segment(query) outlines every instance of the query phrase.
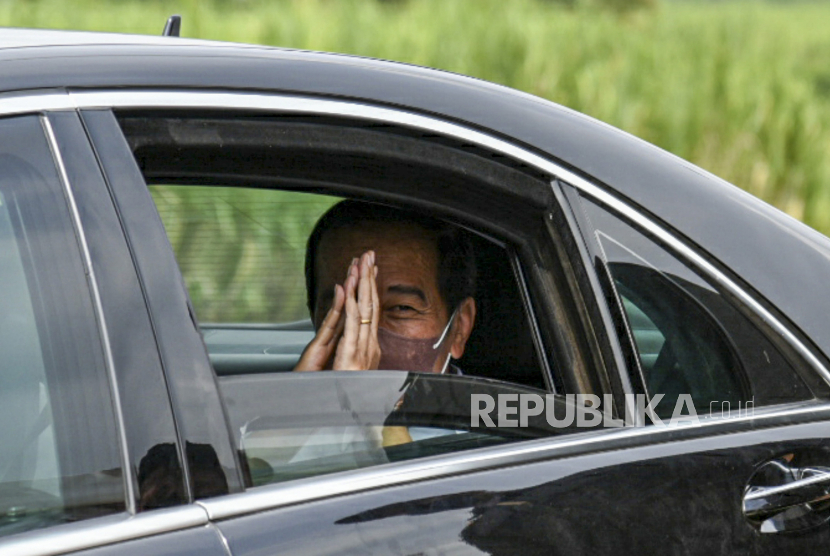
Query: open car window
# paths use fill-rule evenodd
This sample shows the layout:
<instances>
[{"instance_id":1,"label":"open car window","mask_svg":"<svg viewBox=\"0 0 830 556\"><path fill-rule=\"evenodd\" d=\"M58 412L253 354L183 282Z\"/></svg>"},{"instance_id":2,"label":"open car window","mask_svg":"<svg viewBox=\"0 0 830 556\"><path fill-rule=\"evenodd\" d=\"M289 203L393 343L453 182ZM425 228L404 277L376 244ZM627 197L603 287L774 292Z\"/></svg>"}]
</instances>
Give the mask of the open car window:
<instances>
[{"instance_id":1,"label":"open car window","mask_svg":"<svg viewBox=\"0 0 830 556\"><path fill-rule=\"evenodd\" d=\"M173 247L193 304L202 323L249 324L265 324L280 325L308 319L303 272L305 244L312 227L322 214L341 198L329 196L243 187L152 185L150 190Z\"/></svg>"},{"instance_id":2,"label":"open car window","mask_svg":"<svg viewBox=\"0 0 830 556\"><path fill-rule=\"evenodd\" d=\"M308 119L179 117L122 114L118 119L146 181L178 261L223 397L235 442L248 467L250 484L255 485L573 431L567 426L549 427L541 404L549 397L552 415L568 406L560 392L553 393L550 361L569 352L545 352L517 255L519 236L492 230L500 222L485 223L442 208L418 188L434 187L455 192L461 207L467 196L489 210L502 211L530 233L545 234L549 184L499 161L423 139ZM454 362L452 375L430 376L401 371L292 373L315 331L308 314L304 269L307 240L316 222L334 203L352 198L380 202L437 219L468 237L477 271L475 281L476 321L462 358ZM537 410L533 423L499 422L499 393L516 409L524 398ZM537 200L507 195L493 208L487 188L531 187L542 192ZM493 425L473 426L474 394L491 396ZM423 196L439 210L426 210Z\"/></svg>"},{"instance_id":3,"label":"open car window","mask_svg":"<svg viewBox=\"0 0 830 556\"><path fill-rule=\"evenodd\" d=\"M515 346L530 343L530 337L514 329L493 340L498 321L474 331L467 353L472 355L454 363L453 369L464 376L436 376L395 371L291 373L315 332L308 315L303 269L307 237L318 218L339 198L299 192L228 186L153 185L149 186L179 262L223 396L236 446L244 456L253 486L567 432L547 425L543 413L523 428L509 419L510 425L498 427L497 407L489 407L495 422L471 427L471 410L478 406L473 394L498 400L499 395L513 396L510 401L518 408L520 394L531 395L541 404L546 395L540 367L519 369L510 366L510 359L522 356ZM485 319L505 310L508 299L518 299L517 285L494 280L497 265L507 265L507 252L493 244L479 249L485 270L483 282L498 295L484 295L480 318ZM517 301L511 318L526 318Z\"/></svg>"}]
</instances>

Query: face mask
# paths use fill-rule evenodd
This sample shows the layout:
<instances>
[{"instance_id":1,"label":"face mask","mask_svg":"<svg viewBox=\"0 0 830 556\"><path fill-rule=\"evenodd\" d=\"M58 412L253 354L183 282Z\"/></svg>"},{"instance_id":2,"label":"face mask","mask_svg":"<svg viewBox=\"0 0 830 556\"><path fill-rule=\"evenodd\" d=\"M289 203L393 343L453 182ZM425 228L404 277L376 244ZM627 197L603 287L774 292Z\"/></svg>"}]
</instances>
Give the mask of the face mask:
<instances>
[{"instance_id":1,"label":"face mask","mask_svg":"<svg viewBox=\"0 0 830 556\"><path fill-rule=\"evenodd\" d=\"M381 357L378 368L382 370L401 370L423 372L433 372L438 355L438 350L450 329L456 313L454 311L441 335L435 338L419 339L409 338L392 332L382 328L378 328L378 341L381 352ZM445 373L452 356L449 352L440 373Z\"/></svg>"}]
</instances>

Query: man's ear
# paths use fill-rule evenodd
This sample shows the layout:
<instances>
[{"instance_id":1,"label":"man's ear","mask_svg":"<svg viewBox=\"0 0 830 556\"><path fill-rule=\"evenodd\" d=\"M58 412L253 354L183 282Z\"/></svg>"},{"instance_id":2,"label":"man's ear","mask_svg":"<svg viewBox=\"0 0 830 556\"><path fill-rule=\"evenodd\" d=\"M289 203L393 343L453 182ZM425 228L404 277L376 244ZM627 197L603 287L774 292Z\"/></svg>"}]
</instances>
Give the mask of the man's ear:
<instances>
[{"instance_id":1,"label":"man's ear","mask_svg":"<svg viewBox=\"0 0 830 556\"><path fill-rule=\"evenodd\" d=\"M453 358L457 360L463 356L467 342L472 332L475 323L476 313L476 304L474 298L467 297L459 306L456 314L453 335L453 340L450 349Z\"/></svg>"}]
</instances>

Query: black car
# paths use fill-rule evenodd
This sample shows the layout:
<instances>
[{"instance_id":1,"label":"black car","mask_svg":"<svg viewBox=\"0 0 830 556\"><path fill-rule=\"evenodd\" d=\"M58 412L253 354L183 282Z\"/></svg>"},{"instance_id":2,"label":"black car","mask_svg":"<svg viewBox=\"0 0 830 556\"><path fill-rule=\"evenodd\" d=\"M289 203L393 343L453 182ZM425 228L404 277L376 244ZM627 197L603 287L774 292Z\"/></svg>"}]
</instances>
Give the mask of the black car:
<instances>
[{"instance_id":1,"label":"black car","mask_svg":"<svg viewBox=\"0 0 830 556\"><path fill-rule=\"evenodd\" d=\"M727 183L634 137L544 100L489 83L429 69L339 55L181 39L4 29L0 48L0 554L264 556L274 554L806 554L824 550L830 540L830 320L830 240ZM307 314L303 264L307 235L320 215L340 199L357 199L427 215L464 231L475 248L479 317L456 374L381 371L291 373L314 330ZM407 443L384 447L376 435L387 426L427 432Z\"/></svg>"}]
</instances>

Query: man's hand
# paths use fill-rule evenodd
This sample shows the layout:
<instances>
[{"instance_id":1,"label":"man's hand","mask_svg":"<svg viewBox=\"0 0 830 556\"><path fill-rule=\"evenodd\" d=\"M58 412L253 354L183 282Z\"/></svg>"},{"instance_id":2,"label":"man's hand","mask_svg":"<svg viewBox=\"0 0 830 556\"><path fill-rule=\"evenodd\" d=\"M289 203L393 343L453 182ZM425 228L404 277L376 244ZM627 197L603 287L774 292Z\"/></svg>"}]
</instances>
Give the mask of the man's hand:
<instances>
[{"instance_id":1,"label":"man's hand","mask_svg":"<svg viewBox=\"0 0 830 556\"><path fill-rule=\"evenodd\" d=\"M293 371L319 371L325 369L334 354L337 344L342 334L344 322L343 315L345 296L343 286L336 284L332 304L314 338L305 348L299 362L295 367ZM350 271L354 265L350 265Z\"/></svg>"},{"instance_id":2,"label":"man's hand","mask_svg":"<svg viewBox=\"0 0 830 556\"><path fill-rule=\"evenodd\" d=\"M373 370L378 368L381 353L377 337L380 312L376 280L378 270L375 264L375 251L368 251L361 256L356 269L354 263L345 284L345 320L343 334L337 345L333 367L334 370Z\"/></svg>"},{"instance_id":3,"label":"man's hand","mask_svg":"<svg viewBox=\"0 0 830 556\"><path fill-rule=\"evenodd\" d=\"M377 340L377 331L380 314L376 282L377 272L374 251L368 251L358 259L353 259L343 285L336 285L332 305L320 326L315 337L306 348L294 371L323 371L334 356L332 368L336 370L364 370L377 369L380 358L380 350Z\"/></svg>"}]
</instances>

